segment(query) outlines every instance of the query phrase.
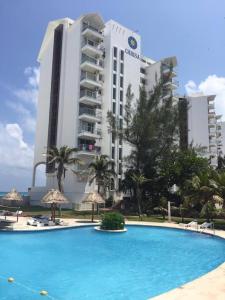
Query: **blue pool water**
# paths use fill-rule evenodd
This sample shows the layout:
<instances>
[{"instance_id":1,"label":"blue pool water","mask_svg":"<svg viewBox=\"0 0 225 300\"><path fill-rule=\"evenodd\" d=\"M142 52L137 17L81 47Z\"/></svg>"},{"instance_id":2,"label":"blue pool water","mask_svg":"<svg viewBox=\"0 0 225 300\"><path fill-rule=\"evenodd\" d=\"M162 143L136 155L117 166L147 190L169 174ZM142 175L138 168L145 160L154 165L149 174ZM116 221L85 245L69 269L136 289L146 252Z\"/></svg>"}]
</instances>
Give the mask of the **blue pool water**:
<instances>
[{"instance_id":1,"label":"blue pool water","mask_svg":"<svg viewBox=\"0 0 225 300\"><path fill-rule=\"evenodd\" d=\"M151 227L129 226L126 233L114 234L97 232L91 227L73 229L31 233L0 233L0 300L17 300L50 299L65 300L144 300L177 287L200 276L216 267L225 261L225 241L221 239L187 231L171 229ZM43 289L49 291L49 297L42 297L37 292ZM11 276L15 278L15 283L9 284L6 279Z\"/></svg>"}]
</instances>

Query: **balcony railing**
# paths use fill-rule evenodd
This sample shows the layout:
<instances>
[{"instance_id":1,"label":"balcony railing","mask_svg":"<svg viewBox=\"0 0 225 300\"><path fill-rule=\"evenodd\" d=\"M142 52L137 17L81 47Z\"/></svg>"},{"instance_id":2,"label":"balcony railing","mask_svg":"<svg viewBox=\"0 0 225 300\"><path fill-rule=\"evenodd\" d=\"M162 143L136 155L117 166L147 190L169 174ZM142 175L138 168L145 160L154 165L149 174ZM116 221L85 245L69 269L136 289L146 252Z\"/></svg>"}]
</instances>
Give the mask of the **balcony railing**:
<instances>
[{"instance_id":1,"label":"balcony railing","mask_svg":"<svg viewBox=\"0 0 225 300\"><path fill-rule=\"evenodd\" d=\"M84 31L88 28L100 34L102 34L102 32L97 28L87 23L83 23L83 26L82 31Z\"/></svg>"},{"instance_id":2,"label":"balcony railing","mask_svg":"<svg viewBox=\"0 0 225 300\"><path fill-rule=\"evenodd\" d=\"M101 131L88 126L81 126L79 129L79 133L86 133L84 132L97 135L101 135Z\"/></svg>"},{"instance_id":3,"label":"balcony railing","mask_svg":"<svg viewBox=\"0 0 225 300\"><path fill-rule=\"evenodd\" d=\"M80 98L84 97L85 96L95 99L97 98L97 93L93 91L86 89L85 90L81 90L80 93Z\"/></svg>"},{"instance_id":4,"label":"balcony railing","mask_svg":"<svg viewBox=\"0 0 225 300\"><path fill-rule=\"evenodd\" d=\"M83 47L87 45L95 48L100 49L101 45L101 44L96 42L89 39L85 39L82 44L82 48Z\"/></svg>"},{"instance_id":5,"label":"balcony railing","mask_svg":"<svg viewBox=\"0 0 225 300\"><path fill-rule=\"evenodd\" d=\"M85 107L81 107L79 111L80 116L82 114L86 114L92 116L96 117L94 116L96 116L96 111L93 109Z\"/></svg>"},{"instance_id":6,"label":"balcony railing","mask_svg":"<svg viewBox=\"0 0 225 300\"><path fill-rule=\"evenodd\" d=\"M95 81L97 82L97 78L96 74L95 74L88 72L82 72L81 74L81 78L79 79L83 80L86 79L90 80Z\"/></svg>"},{"instance_id":7,"label":"balcony railing","mask_svg":"<svg viewBox=\"0 0 225 300\"><path fill-rule=\"evenodd\" d=\"M93 152L97 154L100 153L101 149L100 147L96 147L95 145L91 144L79 144L78 147L79 150L82 151L89 152Z\"/></svg>"},{"instance_id":8,"label":"balcony railing","mask_svg":"<svg viewBox=\"0 0 225 300\"><path fill-rule=\"evenodd\" d=\"M94 58L87 55L84 55L83 53L81 63L88 62L97 66L104 67L104 65L103 60Z\"/></svg>"}]
</instances>

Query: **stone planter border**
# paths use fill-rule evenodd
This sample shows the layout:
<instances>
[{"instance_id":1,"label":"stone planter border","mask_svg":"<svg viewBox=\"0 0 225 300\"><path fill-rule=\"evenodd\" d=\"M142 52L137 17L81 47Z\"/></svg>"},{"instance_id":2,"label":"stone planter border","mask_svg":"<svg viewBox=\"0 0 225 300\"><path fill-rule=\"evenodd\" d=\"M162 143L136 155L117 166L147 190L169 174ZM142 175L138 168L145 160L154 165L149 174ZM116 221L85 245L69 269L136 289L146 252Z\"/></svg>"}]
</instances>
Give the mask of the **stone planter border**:
<instances>
[{"instance_id":1,"label":"stone planter border","mask_svg":"<svg viewBox=\"0 0 225 300\"><path fill-rule=\"evenodd\" d=\"M93 228L97 231L107 232L112 233L122 233L127 231L127 228L126 228L119 230L109 230L101 229L100 226L96 226Z\"/></svg>"}]
</instances>

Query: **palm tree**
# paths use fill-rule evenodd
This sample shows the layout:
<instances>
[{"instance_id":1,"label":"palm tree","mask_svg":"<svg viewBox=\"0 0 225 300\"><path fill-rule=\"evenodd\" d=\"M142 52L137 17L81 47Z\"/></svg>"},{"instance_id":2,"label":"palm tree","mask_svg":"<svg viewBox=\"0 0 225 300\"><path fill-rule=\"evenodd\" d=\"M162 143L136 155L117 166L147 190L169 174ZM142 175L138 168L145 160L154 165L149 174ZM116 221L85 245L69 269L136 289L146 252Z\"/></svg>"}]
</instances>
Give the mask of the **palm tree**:
<instances>
[{"instance_id":1,"label":"palm tree","mask_svg":"<svg viewBox=\"0 0 225 300\"><path fill-rule=\"evenodd\" d=\"M138 207L139 219L141 219L142 212L141 205L142 192L142 188L143 184L149 181L143 174L139 173L135 174L135 172L131 177L133 181L136 192L136 195Z\"/></svg>"},{"instance_id":2,"label":"palm tree","mask_svg":"<svg viewBox=\"0 0 225 300\"><path fill-rule=\"evenodd\" d=\"M219 196L223 199L223 209L225 209L225 172L216 172L215 170L214 174L214 178L216 182L218 185L219 192Z\"/></svg>"},{"instance_id":3,"label":"palm tree","mask_svg":"<svg viewBox=\"0 0 225 300\"><path fill-rule=\"evenodd\" d=\"M98 187L98 193L104 193L105 186L109 185L110 179L116 175L115 171L114 170L114 162L110 160L108 156L106 155L101 155L95 157L94 161L89 164L88 168L90 172L90 175L89 184L92 184L95 180ZM102 189L103 191L101 191L101 187Z\"/></svg>"},{"instance_id":4,"label":"palm tree","mask_svg":"<svg viewBox=\"0 0 225 300\"><path fill-rule=\"evenodd\" d=\"M220 203L220 199L222 198L218 197L219 193L219 189L218 185L214 179L212 179L209 173L203 173L198 176L194 176L191 180L187 181L188 194L185 198L185 204L190 206L192 207L196 207L200 205L201 209L201 215L206 217L208 222L211 220L216 209L215 203Z\"/></svg>"},{"instance_id":5,"label":"palm tree","mask_svg":"<svg viewBox=\"0 0 225 300\"><path fill-rule=\"evenodd\" d=\"M64 181L66 173L66 172L69 168L69 166L77 164L81 164L83 162L79 159L74 157L73 154L77 152L77 148L71 148L67 146L63 146L59 148L55 147L51 147L47 152L48 163L51 164L53 163L56 164L56 168L55 168L57 175L58 188L60 192L64 193Z\"/></svg>"}]
</instances>

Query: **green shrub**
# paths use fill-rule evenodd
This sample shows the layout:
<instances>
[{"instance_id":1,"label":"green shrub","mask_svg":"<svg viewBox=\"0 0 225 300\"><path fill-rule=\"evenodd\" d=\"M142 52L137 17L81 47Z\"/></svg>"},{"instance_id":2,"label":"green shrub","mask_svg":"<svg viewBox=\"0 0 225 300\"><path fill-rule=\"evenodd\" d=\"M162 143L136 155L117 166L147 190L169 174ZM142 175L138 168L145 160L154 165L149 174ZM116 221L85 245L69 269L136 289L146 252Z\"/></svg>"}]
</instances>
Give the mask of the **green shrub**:
<instances>
[{"instance_id":1,"label":"green shrub","mask_svg":"<svg viewBox=\"0 0 225 300\"><path fill-rule=\"evenodd\" d=\"M107 213L103 215L101 224L100 228L106 230L119 230L124 229L125 222L124 219L123 215L119 213L113 212L111 213Z\"/></svg>"}]
</instances>

